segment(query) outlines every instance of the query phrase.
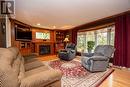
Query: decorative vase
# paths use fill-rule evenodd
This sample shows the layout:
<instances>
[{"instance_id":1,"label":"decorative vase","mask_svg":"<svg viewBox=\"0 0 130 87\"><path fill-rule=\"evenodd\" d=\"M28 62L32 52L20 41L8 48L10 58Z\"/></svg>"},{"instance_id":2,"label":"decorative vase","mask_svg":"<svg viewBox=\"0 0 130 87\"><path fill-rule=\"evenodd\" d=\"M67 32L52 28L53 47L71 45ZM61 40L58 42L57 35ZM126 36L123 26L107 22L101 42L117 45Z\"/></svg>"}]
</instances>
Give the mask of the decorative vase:
<instances>
[{"instance_id":1,"label":"decorative vase","mask_svg":"<svg viewBox=\"0 0 130 87\"><path fill-rule=\"evenodd\" d=\"M93 51L88 49L88 54L91 54L92 52Z\"/></svg>"}]
</instances>

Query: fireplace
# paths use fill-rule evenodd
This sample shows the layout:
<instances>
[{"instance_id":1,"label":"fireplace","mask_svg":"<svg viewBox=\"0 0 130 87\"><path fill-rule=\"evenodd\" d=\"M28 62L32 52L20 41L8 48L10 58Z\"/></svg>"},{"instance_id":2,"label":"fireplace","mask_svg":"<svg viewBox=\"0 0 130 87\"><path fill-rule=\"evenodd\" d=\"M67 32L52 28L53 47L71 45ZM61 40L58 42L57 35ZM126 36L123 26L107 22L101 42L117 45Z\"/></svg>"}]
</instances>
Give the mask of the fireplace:
<instances>
[{"instance_id":1,"label":"fireplace","mask_svg":"<svg viewBox=\"0 0 130 87\"><path fill-rule=\"evenodd\" d=\"M50 45L39 45L39 54L42 55L51 54L50 49Z\"/></svg>"}]
</instances>

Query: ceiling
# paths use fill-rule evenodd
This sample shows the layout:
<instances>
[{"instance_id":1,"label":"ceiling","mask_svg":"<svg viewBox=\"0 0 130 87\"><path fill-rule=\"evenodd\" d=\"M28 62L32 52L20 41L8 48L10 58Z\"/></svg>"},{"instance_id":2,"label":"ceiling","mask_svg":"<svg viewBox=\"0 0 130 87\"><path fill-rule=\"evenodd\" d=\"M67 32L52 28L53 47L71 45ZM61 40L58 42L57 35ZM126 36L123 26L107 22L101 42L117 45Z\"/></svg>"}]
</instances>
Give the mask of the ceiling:
<instances>
[{"instance_id":1,"label":"ceiling","mask_svg":"<svg viewBox=\"0 0 130 87\"><path fill-rule=\"evenodd\" d=\"M37 27L52 29L68 29L87 23L100 19L117 14L130 10L130 0L15 0L16 17L14 17L18 20L30 25ZM36 25L39 23L41 25Z\"/></svg>"}]
</instances>

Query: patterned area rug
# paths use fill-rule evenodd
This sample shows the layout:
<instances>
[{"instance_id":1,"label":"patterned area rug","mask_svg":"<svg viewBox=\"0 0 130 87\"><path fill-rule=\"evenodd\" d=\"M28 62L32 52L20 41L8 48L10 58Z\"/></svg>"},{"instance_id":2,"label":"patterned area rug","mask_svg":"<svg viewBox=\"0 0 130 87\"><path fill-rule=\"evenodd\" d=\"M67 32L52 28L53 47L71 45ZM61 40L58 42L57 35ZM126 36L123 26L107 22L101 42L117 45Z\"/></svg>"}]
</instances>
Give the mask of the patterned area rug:
<instances>
[{"instance_id":1,"label":"patterned area rug","mask_svg":"<svg viewBox=\"0 0 130 87\"><path fill-rule=\"evenodd\" d=\"M86 72L86 71L81 65L78 61L69 61L69 62L57 60L55 61L50 62L50 66L54 69L56 69L60 70L63 74L64 75L67 77L83 77L88 74L90 73L88 72Z\"/></svg>"},{"instance_id":2,"label":"patterned area rug","mask_svg":"<svg viewBox=\"0 0 130 87\"><path fill-rule=\"evenodd\" d=\"M98 72L92 73L88 71L83 67L82 66L79 60L68 61L54 60L56 61L51 61L47 64L54 69L59 70L63 73L62 82L61 80L62 84L62 87L95 87L100 86L98 85L102 83L101 82L111 74L114 70L112 69L108 69L104 72Z\"/></svg>"}]
</instances>

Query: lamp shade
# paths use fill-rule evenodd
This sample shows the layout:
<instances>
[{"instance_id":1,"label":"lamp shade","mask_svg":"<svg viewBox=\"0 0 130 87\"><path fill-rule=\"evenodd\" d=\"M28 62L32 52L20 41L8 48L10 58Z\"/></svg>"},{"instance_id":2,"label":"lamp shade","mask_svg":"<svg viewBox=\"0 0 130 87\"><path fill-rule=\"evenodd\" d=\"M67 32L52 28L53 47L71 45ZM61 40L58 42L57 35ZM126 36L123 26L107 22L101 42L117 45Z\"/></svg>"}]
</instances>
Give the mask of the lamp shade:
<instances>
[{"instance_id":1,"label":"lamp shade","mask_svg":"<svg viewBox=\"0 0 130 87\"><path fill-rule=\"evenodd\" d=\"M69 42L69 40L70 39L66 38L65 37L64 42Z\"/></svg>"}]
</instances>

